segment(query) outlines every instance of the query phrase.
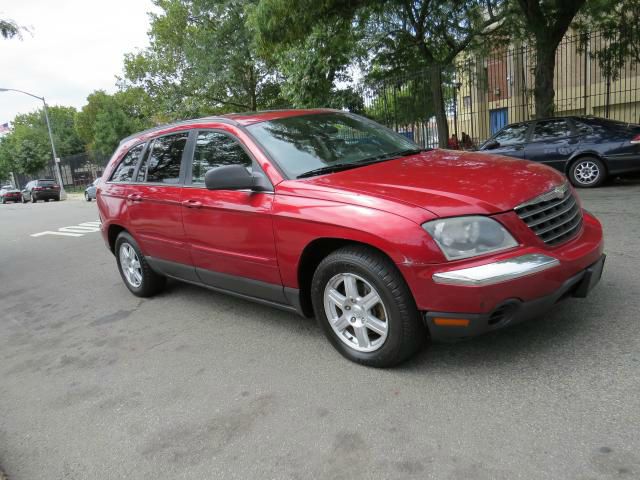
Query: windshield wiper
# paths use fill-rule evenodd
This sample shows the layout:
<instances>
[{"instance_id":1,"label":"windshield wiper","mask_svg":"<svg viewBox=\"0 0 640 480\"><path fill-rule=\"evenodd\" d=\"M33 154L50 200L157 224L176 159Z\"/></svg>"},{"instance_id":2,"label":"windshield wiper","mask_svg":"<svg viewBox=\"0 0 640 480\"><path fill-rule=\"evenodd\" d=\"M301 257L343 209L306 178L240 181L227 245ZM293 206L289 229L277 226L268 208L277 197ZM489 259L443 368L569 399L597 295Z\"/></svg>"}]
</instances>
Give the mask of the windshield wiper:
<instances>
[{"instance_id":1,"label":"windshield wiper","mask_svg":"<svg viewBox=\"0 0 640 480\"><path fill-rule=\"evenodd\" d=\"M298 179L303 178L320 175L327 173L331 173L352 168L356 168L362 165L358 165L357 163L344 163L342 164L336 164L322 167L305 172L297 176Z\"/></svg>"},{"instance_id":2,"label":"windshield wiper","mask_svg":"<svg viewBox=\"0 0 640 480\"><path fill-rule=\"evenodd\" d=\"M356 162L356 164L361 165L383 161L385 161L405 156L416 154L421 152L424 150L417 148L409 149L393 152L383 154L367 158Z\"/></svg>"},{"instance_id":3,"label":"windshield wiper","mask_svg":"<svg viewBox=\"0 0 640 480\"><path fill-rule=\"evenodd\" d=\"M356 168L370 164L389 160L418 153L422 151L421 149L409 149L405 150L383 154L363 159L356 162L330 165L311 170L303 173L297 176L298 179L303 178L350 169L352 168Z\"/></svg>"}]
</instances>

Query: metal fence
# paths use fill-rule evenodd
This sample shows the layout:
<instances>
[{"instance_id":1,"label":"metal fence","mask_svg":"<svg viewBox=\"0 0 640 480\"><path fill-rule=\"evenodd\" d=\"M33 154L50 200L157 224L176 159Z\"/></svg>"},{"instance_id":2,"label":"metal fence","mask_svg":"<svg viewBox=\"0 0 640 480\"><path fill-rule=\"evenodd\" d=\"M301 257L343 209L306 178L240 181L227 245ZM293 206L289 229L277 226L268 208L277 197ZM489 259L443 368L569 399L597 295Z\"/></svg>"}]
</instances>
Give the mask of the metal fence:
<instances>
[{"instance_id":1,"label":"metal fence","mask_svg":"<svg viewBox=\"0 0 640 480\"><path fill-rule=\"evenodd\" d=\"M531 45L517 43L510 46L496 49L489 56L460 56L453 65L438 67L446 119L450 136L455 135L460 142L466 136L466 146L478 145L506 124L533 119L536 113L533 94L534 84L535 52ZM609 58L605 54L615 34L604 32L593 32L588 34L566 36L557 49L554 83L556 116L575 115L590 115L640 124L640 65L636 58ZM404 134L425 147L438 146L438 129L436 123L431 71L427 69L421 71L362 86L361 91L364 104L364 114Z\"/></svg>"},{"instance_id":2,"label":"metal fence","mask_svg":"<svg viewBox=\"0 0 640 480\"><path fill-rule=\"evenodd\" d=\"M97 178L101 176L108 161L109 157L87 153L82 153L62 158L60 162L60 171L62 178L62 182L65 188L70 189L76 188L80 189L90 184ZM52 162L34 175L23 175L19 174L15 175L15 181L21 189L31 180L42 178L47 178L56 179L57 177L53 169L53 164Z\"/></svg>"}]
</instances>

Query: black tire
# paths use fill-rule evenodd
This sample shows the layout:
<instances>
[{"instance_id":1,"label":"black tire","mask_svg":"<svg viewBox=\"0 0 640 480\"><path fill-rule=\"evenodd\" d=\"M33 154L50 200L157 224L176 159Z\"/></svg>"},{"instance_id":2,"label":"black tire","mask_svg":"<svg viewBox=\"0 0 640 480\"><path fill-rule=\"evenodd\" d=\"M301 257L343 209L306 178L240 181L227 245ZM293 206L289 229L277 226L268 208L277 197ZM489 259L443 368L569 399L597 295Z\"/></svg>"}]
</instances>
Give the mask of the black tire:
<instances>
[{"instance_id":1,"label":"black tire","mask_svg":"<svg viewBox=\"0 0 640 480\"><path fill-rule=\"evenodd\" d=\"M35 196L33 194L31 197L31 202L33 203L37 203L37 200Z\"/></svg>"},{"instance_id":2,"label":"black tire","mask_svg":"<svg viewBox=\"0 0 640 480\"><path fill-rule=\"evenodd\" d=\"M60 197L55 197L53 200L57 202L58 201L60 201Z\"/></svg>"},{"instance_id":3,"label":"black tire","mask_svg":"<svg viewBox=\"0 0 640 480\"><path fill-rule=\"evenodd\" d=\"M1 205L2 204L5 204L6 202L4 197L3 196L0 200Z\"/></svg>"},{"instance_id":4,"label":"black tire","mask_svg":"<svg viewBox=\"0 0 640 480\"><path fill-rule=\"evenodd\" d=\"M393 366L407 359L416 353L422 346L427 337L427 331L421 319L412 295L397 267L385 256L374 249L362 246L347 246L335 251L322 260L314 273L311 288L311 297L316 318L328 339L341 354L348 359L364 365L381 368ZM377 350L370 352L362 352L351 347L339 338L330 323L324 305L324 293L329 280L342 273L357 275L373 286L379 295L386 311L388 330L387 337Z\"/></svg>"},{"instance_id":5,"label":"black tire","mask_svg":"<svg viewBox=\"0 0 640 480\"><path fill-rule=\"evenodd\" d=\"M21 196L21 202L22 204L26 204L27 203L25 199L24 200L24 196Z\"/></svg>"},{"instance_id":6,"label":"black tire","mask_svg":"<svg viewBox=\"0 0 640 480\"><path fill-rule=\"evenodd\" d=\"M85 199L87 202L91 202L91 199L87 192L84 193Z\"/></svg>"},{"instance_id":7,"label":"black tire","mask_svg":"<svg viewBox=\"0 0 640 480\"><path fill-rule=\"evenodd\" d=\"M578 188L594 188L598 187L604 183L607 177L607 173L606 168L602 161L595 157L581 157L572 164L569 170L569 179L574 186ZM594 172L595 176L591 179L585 177L584 173L585 169L588 172Z\"/></svg>"},{"instance_id":8,"label":"black tire","mask_svg":"<svg viewBox=\"0 0 640 480\"><path fill-rule=\"evenodd\" d=\"M162 291L166 283L166 277L160 275L153 271L145 259L137 243L129 233L125 232L121 232L117 238L115 244L115 253L117 266L125 285L134 295L141 297L150 297ZM127 244L131 246L137 255L140 265L142 280L138 287L129 282L123 271L120 258L120 251L123 244Z\"/></svg>"}]
</instances>

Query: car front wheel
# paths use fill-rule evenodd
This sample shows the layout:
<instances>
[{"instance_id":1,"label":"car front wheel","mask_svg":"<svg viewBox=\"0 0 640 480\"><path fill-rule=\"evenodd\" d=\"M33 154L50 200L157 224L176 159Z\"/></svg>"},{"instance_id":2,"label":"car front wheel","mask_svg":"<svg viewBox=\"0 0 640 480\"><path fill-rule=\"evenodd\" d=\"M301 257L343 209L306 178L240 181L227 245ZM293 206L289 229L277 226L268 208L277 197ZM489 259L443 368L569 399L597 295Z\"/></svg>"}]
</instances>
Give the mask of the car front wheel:
<instances>
[{"instance_id":1,"label":"car front wheel","mask_svg":"<svg viewBox=\"0 0 640 480\"><path fill-rule=\"evenodd\" d=\"M571 167L569 171L569 179L574 186L582 188L593 188L602 185L606 178L606 169L603 163L598 159L594 157L583 157L576 161Z\"/></svg>"},{"instance_id":2,"label":"car front wheel","mask_svg":"<svg viewBox=\"0 0 640 480\"><path fill-rule=\"evenodd\" d=\"M163 289L167 278L154 272L145 259L136 241L127 232L121 232L116 241L115 248L116 259L119 271L124 282L128 289L135 295L141 297L149 297L158 293Z\"/></svg>"},{"instance_id":3,"label":"car front wheel","mask_svg":"<svg viewBox=\"0 0 640 480\"><path fill-rule=\"evenodd\" d=\"M84 193L85 199L88 203L89 201L90 203L91 199L88 193L86 192Z\"/></svg>"},{"instance_id":4,"label":"car front wheel","mask_svg":"<svg viewBox=\"0 0 640 480\"><path fill-rule=\"evenodd\" d=\"M374 367L389 367L406 360L420 349L427 335L410 291L399 271L389 259L374 249L358 246L343 247L332 253L323 260L314 273L311 290L315 315L329 341L345 357L355 362Z\"/></svg>"}]
</instances>

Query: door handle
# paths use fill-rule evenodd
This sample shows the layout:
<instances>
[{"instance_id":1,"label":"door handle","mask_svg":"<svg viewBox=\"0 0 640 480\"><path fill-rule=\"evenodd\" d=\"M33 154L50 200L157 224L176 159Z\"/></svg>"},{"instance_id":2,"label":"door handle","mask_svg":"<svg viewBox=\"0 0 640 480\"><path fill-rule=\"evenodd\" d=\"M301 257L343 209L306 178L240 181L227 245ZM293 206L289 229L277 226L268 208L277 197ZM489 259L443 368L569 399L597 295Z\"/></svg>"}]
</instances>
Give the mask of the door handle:
<instances>
[{"instance_id":1,"label":"door handle","mask_svg":"<svg viewBox=\"0 0 640 480\"><path fill-rule=\"evenodd\" d=\"M128 200L133 201L142 201L142 197L143 198L140 194L134 193L133 194L129 194L127 197Z\"/></svg>"},{"instance_id":2,"label":"door handle","mask_svg":"<svg viewBox=\"0 0 640 480\"><path fill-rule=\"evenodd\" d=\"M182 205L188 208L200 208L202 205L203 204L199 201L195 200L187 200L182 202Z\"/></svg>"}]
</instances>

